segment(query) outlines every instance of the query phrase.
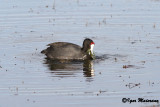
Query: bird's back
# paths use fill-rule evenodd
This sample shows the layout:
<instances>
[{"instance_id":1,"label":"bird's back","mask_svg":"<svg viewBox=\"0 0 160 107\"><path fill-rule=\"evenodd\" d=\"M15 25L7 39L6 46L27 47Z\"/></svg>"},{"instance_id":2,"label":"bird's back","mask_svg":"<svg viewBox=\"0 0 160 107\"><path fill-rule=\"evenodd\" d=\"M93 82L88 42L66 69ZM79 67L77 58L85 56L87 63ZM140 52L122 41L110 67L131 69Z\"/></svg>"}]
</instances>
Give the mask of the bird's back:
<instances>
[{"instance_id":1,"label":"bird's back","mask_svg":"<svg viewBox=\"0 0 160 107\"><path fill-rule=\"evenodd\" d=\"M42 53L46 54L47 57L51 59L64 59L68 60L73 59L82 60L84 55L82 51L80 46L77 45L72 43L62 42L57 42L53 43L46 45L49 46L47 49L42 51Z\"/></svg>"}]
</instances>

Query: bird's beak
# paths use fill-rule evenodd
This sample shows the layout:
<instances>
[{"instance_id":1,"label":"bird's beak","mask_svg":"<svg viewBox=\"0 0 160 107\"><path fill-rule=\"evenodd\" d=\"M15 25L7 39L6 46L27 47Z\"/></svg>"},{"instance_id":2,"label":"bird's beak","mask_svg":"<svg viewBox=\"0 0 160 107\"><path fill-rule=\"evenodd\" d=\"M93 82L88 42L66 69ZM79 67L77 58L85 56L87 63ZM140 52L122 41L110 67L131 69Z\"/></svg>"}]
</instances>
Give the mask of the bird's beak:
<instances>
[{"instance_id":1,"label":"bird's beak","mask_svg":"<svg viewBox=\"0 0 160 107\"><path fill-rule=\"evenodd\" d=\"M91 53L93 56L94 53L93 52L94 44L91 44L90 47Z\"/></svg>"}]
</instances>

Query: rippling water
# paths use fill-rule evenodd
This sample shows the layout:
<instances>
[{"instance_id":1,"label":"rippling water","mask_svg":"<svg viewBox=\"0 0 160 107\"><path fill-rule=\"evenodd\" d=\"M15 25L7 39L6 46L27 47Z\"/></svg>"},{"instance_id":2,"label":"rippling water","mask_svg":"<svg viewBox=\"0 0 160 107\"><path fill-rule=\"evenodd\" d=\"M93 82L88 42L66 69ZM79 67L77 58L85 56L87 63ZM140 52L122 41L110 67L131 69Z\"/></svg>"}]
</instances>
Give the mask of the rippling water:
<instances>
[{"instance_id":1,"label":"rippling water","mask_svg":"<svg viewBox=\"0 0 160 107\"><path fill-rule=\"evenodd\" d=\"M56 0L48 1L50 0L27 1L23 0L19 1L18 0L12 1L8 0L4 1L1 0L0 7L0 107L12 107L14 103L16 107L24 107L33 106L31 107L54 106L90 106L127 106L159 107L159 104L155 103L122 103L122 98L136 99L140 98L160 100L160 81L159 77L160 52L160 13L160 0L121 0L117 1L109 0ZM94 40L95 46L94 50L97 57L95 61L91 62L88 66L92 66L92 72L86 72L84 64L80 63L57 65L46 63L45 56L41 54L41 50L45 49L47 44L53 42L62 41L74 43L81 46L84 38L88 37Z\"/></svg>"}]
</instances>

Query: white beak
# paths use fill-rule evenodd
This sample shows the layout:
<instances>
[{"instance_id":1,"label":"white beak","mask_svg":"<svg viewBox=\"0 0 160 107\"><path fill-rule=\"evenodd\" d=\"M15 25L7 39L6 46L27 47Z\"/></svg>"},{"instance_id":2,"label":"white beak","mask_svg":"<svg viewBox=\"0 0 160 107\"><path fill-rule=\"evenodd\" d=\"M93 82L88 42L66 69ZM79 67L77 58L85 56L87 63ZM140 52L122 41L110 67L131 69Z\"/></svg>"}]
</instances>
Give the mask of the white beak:
<instances>
[{"instance_id":1,"label":"white beak","mask_svg":"<svg viewBox=\"0 0 160 107\"><path fill-rule=\"evenodd\" d=\"M93 52L94 44L92 44L90 45L91 49L91 53L93 54Z\"/></svg>"}]
</instances>

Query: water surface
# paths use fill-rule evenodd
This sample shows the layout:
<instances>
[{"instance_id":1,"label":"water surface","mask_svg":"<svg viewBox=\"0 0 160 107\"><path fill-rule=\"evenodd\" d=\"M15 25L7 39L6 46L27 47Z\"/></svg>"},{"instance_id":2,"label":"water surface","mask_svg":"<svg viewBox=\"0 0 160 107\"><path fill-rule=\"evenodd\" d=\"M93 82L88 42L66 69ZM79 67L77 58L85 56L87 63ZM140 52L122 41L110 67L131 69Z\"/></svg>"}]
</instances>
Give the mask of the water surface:
<instances>
[{"instance_id":1,"label":"water surface","mask_svg":"<svg viewBox=\"0 0 160 107\"><path fill-rule=\"evenodd\" d=\"M147 107L160 106L156 103L122 103L122 98L127 98L136 99L140 98L160 100L160 81L159 77L160 50L160 13L160 0L118 0L120 1L106 0L55 0L51 1L47 0L29 1L22 0L8 1L10 0L3 1L1 0L0 9L0 107L11 107L14 103L16 107L29 107L42 107L47 105L48 107L59 106L61 107L66 106L72 107L79 106L105 106L130 106ZM62 68L56 69L50 65L46 63L44 55L39 52L47 47L46 45L53 42L69 42L77 44L81 46L85 37L91 38L95 42L95 46L94 50L96 55L101 57L98 61L98 59L92 62L93 69L92 72L85 72L83 63L67 64Z\"/></svg>"}]
</instances>

